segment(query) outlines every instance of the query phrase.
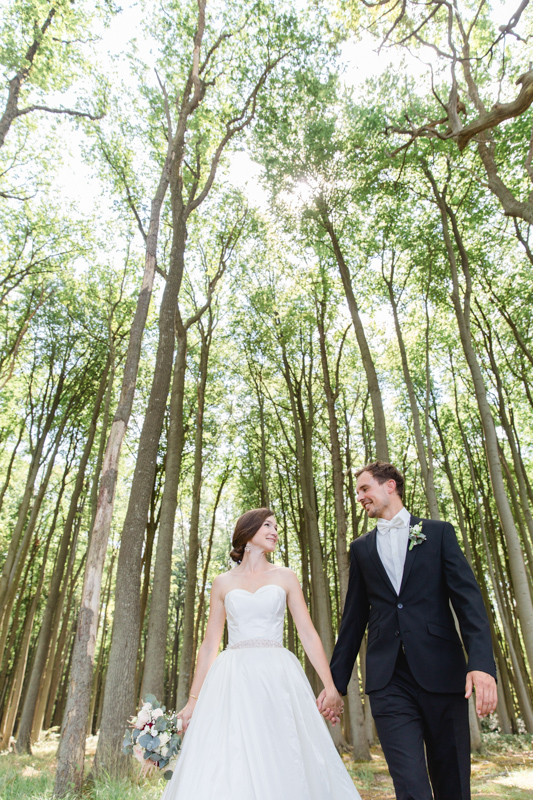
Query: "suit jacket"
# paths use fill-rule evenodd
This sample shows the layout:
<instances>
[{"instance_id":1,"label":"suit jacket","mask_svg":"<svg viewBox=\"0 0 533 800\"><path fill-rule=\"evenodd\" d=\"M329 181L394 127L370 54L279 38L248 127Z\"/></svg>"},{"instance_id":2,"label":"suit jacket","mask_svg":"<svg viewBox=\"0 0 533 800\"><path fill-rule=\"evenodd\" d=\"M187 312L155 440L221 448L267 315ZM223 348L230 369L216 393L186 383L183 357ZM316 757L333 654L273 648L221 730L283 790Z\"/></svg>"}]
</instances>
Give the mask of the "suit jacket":
<instances>
[{"instance_id":1,"label":"suit jacket","mask_svg":"<svg viewBox=\"0 0 533 800\"><path fill-rule=\"evenodd\" d=\"M397 595L378 554L376 542L377 528L352 542L350 549L351 557L349 583L339 635L331 661L332 676L339 691L345 694L367 624L366 693L381 689L391 680L401 642L413 676L422 688L431 692L464 692L466 671L481 670L496 677L489 624L480 590L472 571L458 544L453 527L450 523L411 516L410 526L421 522L426 540L407 550L402 583ZM455 627L450 600L459 622L461 635L468 657L468 668L460 638Z\"/></svg>"}]
</instances>

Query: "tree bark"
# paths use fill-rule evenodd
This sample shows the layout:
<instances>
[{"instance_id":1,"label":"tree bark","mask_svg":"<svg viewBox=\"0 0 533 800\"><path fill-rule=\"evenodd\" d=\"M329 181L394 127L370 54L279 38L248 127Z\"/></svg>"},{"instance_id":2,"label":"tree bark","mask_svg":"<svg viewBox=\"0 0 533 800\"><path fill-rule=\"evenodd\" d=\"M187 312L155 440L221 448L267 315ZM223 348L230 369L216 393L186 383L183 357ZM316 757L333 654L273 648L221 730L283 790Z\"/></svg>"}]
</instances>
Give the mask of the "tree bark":
<instances>
[{"instance_id":1,"label":"tree bark","mask_svg":"<svg viewBox=\"0 0 533 800\"><path fill-rule=\"evenodd\" d=\"M137 655L135 649L139 634L139 585L140 561L149 501L147 486L153 485L153 473L171 378L174 350L174 316L183 274L188 218L205 200L213 185L221 157L229 141L249 125L255 114L258 96L269 74L284 55L270 59L244 101L240 112L226 122L225 131L213 153L203 187L199 192L200 166L189 193L185 193L183 173L188 161L187 146L191 120L204 98L208 85L200 76L200 55L205 25L205 0L198 0L198 20L194 43L192 63L180 104L174 142L175 157L170 178L172 217L172 243L169 268L160 311L159 339L153 383L141 434L136 465L121 542L117 571L115 618L110 652L100 735L95 760L95 772L123 772L128 761L121 753L124 724L134 705L134 672ZM219 37L201 66L203 70L225 37ZM191 160L195 162L199 153L192 153Z\"/></svg>"},{"instance_id":2,"label":"tree bark","mask_svg":"<svg viewBox=\"0 0 533 800\"><path fill-rule=\"evenodd\" d=\"M309 563L311 574L311 615L327 656L331 659L334 643L329 588L323 562L324 557L318 521L314 476L312 442L314 423L314 400L311 387L313 372L312 357L307 365L304 352L302 354L301 377L297 378L289 363L284 332L278 329L278 339L281 349L283 373L289 394L298 466L298 472L309 555ZM330 727L331 736L338 748L343 744L340 726ZM316 676L312 673L313 683L316 684ZM303 400L306 394L307 403Z\"/></svg>"},{"instance_id":3,"label":"tree bark","mask_svg":"<svg viewBox=\"0 0 533 800\"><path fill-rule=\"evenodd\" d=\"M428 461L416 395L410 369L398 313L398 304L395 296L393 283L395 266L393 253L389 277L385 276L384 266L382 265L383 278L386 284L393 313L395 328L400 354L405 385L407 390L415 439L417 447L417 453L423 482L431 519L440 520L440 515L434 481L433 472Z\"/></svg>"},{"instance_id":4,"label":"tree bark","mask_svg":"<svg viewBox=\"0 0 533 800\"><path fill-rule=\"evenodd\" d=\"M70 548L74 523L78 508L78 504L84 485L86 469L92 449L102 401L105 393L110 362L108 361L101 377L96 397L92 416L83 453L81 457L59 548L43 615L38 641L20 720L16 748L17 753L25 752L31 754L31 733L41 682L46 665L54 623L54 617L57 611L62 579Z\"/></svg>"},{"instance_id":5,"label":"tree bark","mask_svg":"<svg viewBox=\"0 0 533 800\"><path fill-rule=\"evenodd\" d=\"M205 332L201 323L199 327L201 335L201 348L197 389L197 410L195 426L194 472L193 476L192 497L187 556L187 567L183 621L183 640L180 660L177 693L177 707L181 709L187 703L196 654L193 650L194 638L194 625L197 584L197 569L199 550L199 525L203 462L203 425L209 354L212 339L213 321L211 309L209 309L209 322Z\"/></svg>"},{"instance_id":6,"label":"tree bark","mask_svg":"<svg viewBox=\"0 0 533 800\"><path fill-rule=\"evenodd\" d=\"M47 467L34 500L24 534L20 542L8 580L6 595L4 599L3 618L4 631L0 641L0 663L2 662L9 621L24 565L38 521L40 509L48 487L59 448L63 444L62 437L71 407L67 407L55 436L52 453L48 461Z\"/></svg>"},{"instance_id":7,"label":"tree bark","mask_svg":"<svg viewBox=\"0 0 533 800\"><path fill-rule=\"evenodd\" d=\"M57 512L52 522L45 545L38 581L25 618L21 640L19 644L17 657L14 667L14 678L7 712L4 717L0 738L1 747L8 748L11 736L13 732L23 688L33 623L46 573L46 566L50 544L55 528L57 517ZM56 506L56 513L59 507L59 501Z\"/></svg>"},{"instance_id":8,"label":"tree bark","mask_svg":"<svg viewBox=\"0 0 533 800\"><path fill-rule=\"evenodd\" d=\"M150 220L146 239L145 266L142 284L130 333L119 402L111 427L104 456L96 512L91 531L77 633L72 654L71 676L60 743L54 792L55 796L64 796L74 786L78 789L82 786L87 719L90 703L98 611L100 600L101 584L113 510L120 454L133 403L139 365L143 335L151 297L156 265L157 246L162 206L170 180L170 172L174 156L174 142L169 139L168 150L157 189L151 204Z\"/></svg>"},{"instance_id":9,"label":"tree bark","mask_svg":"<svg viewBox=\"0 0 533 800\"><path fill-rule=\"evenodd\" d=\"M320 197L317 201L317 207L322 224L330 238L342 281L352 319L371 398L375 427L374 434L376 449L376 457L385 461L389 461L389 454L386 423L380 387L375 366L360 315L358 306L352 284L350 271L343 254L338 237L330 218L324 197Z\"/></svg>"},{"instance_id":10,"label":"tree bark","mask_svg":"<svg viewBox=\"0 0 533 800\"><path fill-rule=\"evenodd\" d=\"M441 215L443 235L453 283L452 300L457 320L463 350L472 377L476 399L479 408L485 439L485 446L491 483L500 520L507 545L518 613L528 661L533 670L533 605L519 537L505 489L499 456L497 434L480 367L473 345L470 326L470 313L471 279L468 259L453 211L446 202L444 196L438 189L433 175L426 166L425 173L430 183ZM461 302L457 260L449 229L449 221L451 222L455 241L460 255L460 262L466 282L463 303Z\"/></svg>"},{"instance_id":11,"label":"tree bark","mask_svg":"<svg viewBox=\"0 0 533 800\"><path fill-rule=\"evenodd\" d=\"M42 428L39 434L33 451L22 501L18 511L17 520L11 537L8 551L0 579L0 607L5 606L6 598L10 584L10 576L16 564L19 553L19 545L26 525L28 514L33 497L35 483L41 466L41 460L45 443L51 428L62 397L66 375L63 368L58 379L58 383ZM3 617L5 621L5 611Z\"/></svg>"},{"instance_id":12,"label":"tree bark","mask_svg":"<svg viewBox=\"0 0 533 800\"><path fill-rule=\"evenodd\" d=\"M339 392L338 369L342 352L342 339L337 361L336 388L333 388L328 360L325 325L325 297L320 302L315 300L323 380L328 416L331 459L336 529L335 534L337 568L339 578L341 602L341 615L348 587L349 570L350 566L347 542L347 520L344 501L344 479L340 440L335 405ZM365 728L364 712L359 685L359 673L356 661L348 687L348 714L354 760L358 761L371 759Z\"/></svg>"}]
</instances>

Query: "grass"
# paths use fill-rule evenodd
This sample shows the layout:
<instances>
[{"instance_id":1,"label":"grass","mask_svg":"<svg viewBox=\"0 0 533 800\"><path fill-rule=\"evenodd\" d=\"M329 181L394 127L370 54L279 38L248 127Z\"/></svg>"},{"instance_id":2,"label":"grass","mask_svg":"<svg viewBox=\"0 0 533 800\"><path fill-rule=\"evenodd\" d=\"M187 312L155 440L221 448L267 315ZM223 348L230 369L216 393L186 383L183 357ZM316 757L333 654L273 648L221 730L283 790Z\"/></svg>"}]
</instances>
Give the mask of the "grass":
<instances>
[{"instance_id":1,"label":"grass","mask_svg":"<svg viewBox=\"0 0 533 800\"><path fill-rule=\"evenodd\" d=\"M491 734L484 737L484 745L482 753L474 755L472 761L472 800L530 800L533 796L533 744L531 736L498 736ZM11 753L0 754L0 800L51 800L56 763L57 735L52 735L37 743L32 756L21 756ZM372 761L355 763L345 754L344 760L363 800L395 800L394 790L381 749L375 746L372 750ZM84 790L84 800L160 800L165 786L164 780L156 775L144 779L135 772L133 778L120 781L99 781ZM87 741L87 768L89 768L96 745L95 736Z\"/></svg>"},{"instance_id":2,"label":"grass","mask_svg":"<svg viewBox=\"0 0 533 800\"><path fill-rule=\"evenodd\" d=\"M472 800L531 800L533 796L533 736L500 736L489 734L484 737L483 752L472 756ZM368 763L354 763L345 757L346 765L363 800L394 800L395 796L392 781L389 775L383 753L379 747L373 747L372 752L372 761Z\"/></svg>"}]
</instances>

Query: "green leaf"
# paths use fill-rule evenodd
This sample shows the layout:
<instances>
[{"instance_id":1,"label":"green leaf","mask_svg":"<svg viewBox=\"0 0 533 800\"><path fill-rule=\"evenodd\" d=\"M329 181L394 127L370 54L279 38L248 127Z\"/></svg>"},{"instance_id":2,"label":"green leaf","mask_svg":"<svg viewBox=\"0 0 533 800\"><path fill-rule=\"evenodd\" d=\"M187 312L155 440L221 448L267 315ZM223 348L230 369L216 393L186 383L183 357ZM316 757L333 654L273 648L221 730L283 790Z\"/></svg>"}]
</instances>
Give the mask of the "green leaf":
<instances>
[{"instance_id":1,"label":"green leaf","mask_svg":"<svg viewBox=\"0 0 533 800\"><path fill-rule=\"evenodd\" d=\"M149 693L148 692L145 696L144 701L146 703L150 703L154 709L159 708L160 708L160 704L159 703L153 694Z\"/></svg>"}]
</instances>

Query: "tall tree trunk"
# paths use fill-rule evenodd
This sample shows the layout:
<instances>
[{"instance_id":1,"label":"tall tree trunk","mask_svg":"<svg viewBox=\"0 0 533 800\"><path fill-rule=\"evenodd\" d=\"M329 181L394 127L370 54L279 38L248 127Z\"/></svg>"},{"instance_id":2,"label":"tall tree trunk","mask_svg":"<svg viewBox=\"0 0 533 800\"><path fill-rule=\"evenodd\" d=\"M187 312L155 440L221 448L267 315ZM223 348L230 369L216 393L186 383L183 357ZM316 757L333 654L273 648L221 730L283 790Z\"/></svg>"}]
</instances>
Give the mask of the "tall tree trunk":
<instances>
[{"instance_id":1,"label":"tall tree trunk","mask_svg":"<svg viewBox=\"0 0 533 800\"><path fill-rule=\"evenodd\" d=\"M187 331L180 318L176 327L177 337L177 344L169 412L170 421L167 445L164 486L161 507L161 513L148 626L143 683L141 694L143 698L149 691L159 699L163 698L166 648L171 575L173 539L178 487L185 434L184 429L183 413L187 348Z\"/></svg>"},{"instance_id":2,"label":"tall tree trunk","mask_svg":"<svg viewBox=\"0 0 533 800\"><path fill-rule=\"evenodd\" d=\"M71 628L76 626L74 613L77 606L73 605L73 600L77 582L83 568L85 560L84 554L76 573L71 580L65 605L66 613L64 614L55 651L51 665L51 669L50 682L45 713L43 723L43 729L47 730L51 727L55 704L57 697L59 684L63 675L63 669L67 658L68 644L71 639Z\"/></svg>"},{"instance_id":3,"label":"tall tree trunk","mask_svg":"<svg viewBox=\"0 0 533 800\"><path fill-rule=\"evenodd\" d=\"M322 224L330 238L342 281L350 312L366 376L371 399L374 419L374 435L376 447L376 457L389 462L389 453L386 424L382 398L377 374L360 315L351 279L350 271L345 259L339 240L329 214L325 199L322 195L317 201L317 207Z\"/></svg>"},{"instance_id":4,"label":"tall tree trunk","mask_svg":"<svg viewBox=\"0 0 533 800\"><path fill-rule=\"evenodd\" d=\"M431 519L440 520L440 515L434 481L433 472L428 461L416 395L409 367L408 358L398 313L398 304L395 296L393 283L395 265L394 260L395 256L393 253L389 276L385 276L384 266L382 263L382 272L387 288L394 319L396 333L400 354L405 385L408 395L419 463Z\"/></svg>"},{"instance_id":5,"label":"tall tree trunk","mask_svg":"<svg viewBox=\"0 0 533 800\"><path fill-rule=\"evenodd\" d=\"M0 511L2 508L5 494L10 484L12 470L15 458L25 430L25 424L23 424L20 429L18 438L12 451L5 475L4 483L0 492Z\"/></svg>"},{"instance_id":6,"label":"tall tree trunk","mask_svg":"<svg viewBox=\"0 0 533 800\"><path fill-rule=\"evenodd\" d=\"M42 730L45 729L43 725L51 687L53 683L54 674L53 670L56 651L62 627L61 620L66 603L70 600L78 578L82 571L85 559L82 557L74 578L72 574L76 552L76 545L78 540L81 523L81 515L77 524L63 588L60 595L54 620L54 627L50 643L48 660L39 691L39 696L33 723L31 738L32 743L38 739ZM68 621L69 610L65 616Z\"/></svg>"},{"instance_id":7,"label":"tall tree trunk","mask_svg":"<svg viewBox=\"0 0 533 800\"><path fill-rule=\"evenodd\" d=\"M202 640L205 627L205 595L209 568L211 557L216 521L216 514L224 487L229 476L228 468L226 469L220 481L212 511L211 520L211 524L202 577L202 584L199 595L199 601L195 627L192 651L194 655L197 651L198 643Z\"/></svg>"},{"instance_id":8,"label":"tall tree trunk","mask_svg":"<svg viewBox=\"0 0 533 800\"><path fill-rule=\"evenodd\" d=\"M507 545L518 613L528 661L533 670L533 606L520 541L505 488L499 456L496 429L485 387L481 370L472 341L470 321L471 278L468 257L462 241L454 213L438 189L434 177L426 167L425 172L431 184L441 216L443 234L453 283L452 298L464 354L472 377L476 399L479 408L485 439L485 447L491 483L500 520ZM449 222L451 222L455 241L459 252L461 265L466 283L462 303L461 300L457 260L449 229Z\"/></svg>"},{"instance_id":9,"label":"tall tree trunk","mask_svg":"<svg viewBox=\"0 0 533 800\"><path fill-rule=\"evenodd\" d=\"M161 210L170 179L170 171L174 155L174 142L169 139L167 154L157 189L151 204L150 220L146 239L145 266L142 284L130 333L119 402L111 427L104 455L97 506L92 527L81 601L78 629L74 644L71 667L72 679L69 686L64 723L61 734L54 792L55 796L64 796L74 786L78 789L82 786L87 718L90 704L96 635L96 625L100 601L101 583L111 524L121 448L131 413L140 359L142 341L151 297L155 271Z\"/></svg>"},{"instance_id":10,"label":"tall tree trunk","mask_svg":"<svg viewBox=\"0 0 533 800\"><path fill-rule=\"evenodd\" d=\"M195 425L195 442L191 513L189 529L185 599L183 617L183 636L177 693L177 707L181 708L187 703L194 665L193 660L196 655L193 650L194 638L194 624L197 583L197 569L199 550L199 524L203 463L203 423L209 352L211 343L213 326L212 313L210 309L208 326L205 332L200 322L200 330L202 339L197 390L197 411Z\"/></svg>"},{"instance_id":11,"label":"tall tree trunk","mask_svg":"<svg viewBox=\"0 0 533 800\"><path fill-rule=\"evenodd\" d=\"M46 573L46 566L50 544L55 529L56 515L51 525L45 545L42 562L40 566L39 577L25 620L22 634L18 649L17 657L14 667L14 677L8 709L3 721L2 730L0 734L0 746L9 747L10 738L13 732L23 688L33 623Z\"/></svg>"},{"instance_id":12,"label":"tall tree trunk","mask_svg":"<svg viewBox=\"0 0 533 800\"><path fill-rule=\"evenodd\" d=\"M19 634L19 624L20 616L23 610L27 610L27 606L25 594L27 584L33 565L32 560L28 559L23 578L19 586L19 595L9 634L6 650L8 656L16 653L16 641ZM10 671L10 660L6 655L0 676L0 722L5 710L5 699L9 686L11 678Z\"/></svg>"},{"instance_id":13,"label":"tall tree trunk","mask_svg":"<svg viewBox=\"0 0 533 800\"><path fill-rule=\"evenodd\" d=\"M311 602L311 615L327 656L331 657L334 645L329 588L324 566L324 557L318 521L314 477L312 441L314 422L314 403L311 386L313 371L312 358L306 366L304 353L300 379L296 377L289 363L284 337L284 333L280 330L279 337L282 353L282 368L289 394L297 456L300 487L309 555L312 593ZM330 727L333 739L338 748L343 744L340 726ZM307 416L305 410L304 393L307 394ZM313 673L313 683L316 684L316 677ZM306 377L308 382L303 385Z\"/></svg>"},{"instance_id":14,"label":"tall tree trunk","mask_svg":"<svg viewBox=\"0 0 533 800\"><path fill-rule=\"evenodd\" d=\"M2 632L0 639L0 663L2 662L7 632L7 628L27 555L29 551L33 535L37 526L40 510L51 478L59 448L63 444L62 437L70 409L67 408L55 436L53 451L48 461L47 467L34 500L24 534L18 548L8 580L7 589L4 601L3 614L3 629L6 633ZM66 472L63 477L63 481L66 480ZM56 511L58 507L56 503Z\"/></svg>"},{"instance_id":15,"label":"tall tree trunk","mask_svg":"<svg viewBox=\"0 0 533 800\"><path fill-rule=\"evenodd\" d=\"M116 552L114 551L110 562L107 580L107 586L104 592L103 619L101 642L97 661L94 669L93 686L88 721L87 735L91 735L92 731L98 691L98 687L101 681L102 673L102 668L106 651L107 639L109 623L108 620L108 613L113 583L113 576Z\"/></svg>"},{"instance_id":16,"label":"tall tree trunk","mask_svg":"<svg viewBox=\"0 0 533 800\"><path fill-rule=\"evenodd\" d=\"M83 488L87 466L92 449L101 405L105 392L110 364L109 359L101 377L85 445L80 461L60 544L50 585L28 686L21 715L16 746L16 752L20 753L25 752L31 754L31 733L41 682L45 668L54 625L54 616L59 609L58 604L62 579L70 548L75 518L78 511L78 504Z\"/></svg>"},{"instance_id":17,"label":"tall tree trunk","mask_svg":"<svg viewBox=\"0 0 533 800\"><path fill-rule=\"evenodd\" d=\"M344 479L341 449L335 405L339 392L338 375L343 339L339 350L336 374L336 389L332 385L327 350L325 324L326 301L324 297L320 302L316 300L316 307L323 381L328 413L329 431L336 529L335 534L337 567L339 579L341 600L341 614L343 609L348 586L349 570L350 566L347 542L347 520L344 501ZM365 728L364 713L359 684L359 670L356 662L347 688L349 724L353 749L354 760L371 760Z\"/></svg>"},{"instance_id":18,"label":"tall tree trunk","mask_svg":"<svg viewBox=\"0 0 533 800\"><path fill-rule=\"evenodd\" d=\"M65 379L65 375L63 371L58 380L55 393L53 398L42 429L39 434L33 453L27 477L23 498L18 511L17 521L11 537L9 547L0 578L0 608L5 607L6 599L11 582L10 578L16 565L20 550L19 546L25 528L29 510L32 502L35 484L41 464L41 459L45 443L53 423L63 392ZM6 615L4 610L3 618L5 622Z\"/></svg>"}]
</instances>

